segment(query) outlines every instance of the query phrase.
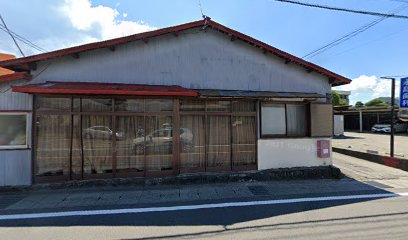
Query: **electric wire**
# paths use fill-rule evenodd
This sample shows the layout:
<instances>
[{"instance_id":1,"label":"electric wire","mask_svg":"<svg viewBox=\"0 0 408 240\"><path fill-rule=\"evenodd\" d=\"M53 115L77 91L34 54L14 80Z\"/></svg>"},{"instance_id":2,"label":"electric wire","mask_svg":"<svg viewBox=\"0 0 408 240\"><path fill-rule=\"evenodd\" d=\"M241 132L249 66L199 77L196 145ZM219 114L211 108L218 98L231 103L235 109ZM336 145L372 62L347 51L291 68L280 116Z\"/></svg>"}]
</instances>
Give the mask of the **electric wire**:
<instances>
[{"instance_id":1,"label":"electric wire","mask_svg":"<svg viewBox=\"0 0 408 240\"><path fill-rule=\"evenodd\" d=\"M385 13L378 12L374 12L362 10L358 10L345 8L335 7L324 5L315 4L298 1L290 0L272 0L278 2L287 3L304 6L309 7L324 9L336 11L346 12L360 14L375 16L386 17L392 18L407 19L408 21L408 16L404 15L389 14Z\"/></svg>"},{"instance_id":2,"label":"electric wire","mask_svg":"<svg viewBox=\"0 0 408 240\"><path fill-rule=\"evenodd\" d=\"M303 59L309 59L314 57L338 45L365 31L373 27L388 18L390 17L383 17L379 18L361 27L360 27L353 31L331 42L308 53L301 58ZM399 7L390 14L392 14L400 12L404 10L408 7L408 4L405 4Z\"/></svg>"},{"instance_id":3,"label":"electric wire","mask_svg":"<svg viewBox=\"0 0 408 240\"><path fill-rule=\"evenodd\" d=\"M11 34L2 16L1 15L0 13L0 19L8 33L12 39L14 43L20 52L23 57L25 56L22 50L16 40L13 34Z\"/></svg>"},{"instance_id":4,"label":"electric wire","mask_svg":"<svg viewBox=\"0 0 408 240\"><path fill-rule=\"evenodd\" d=\"M29 40L16 33L9 29L9 32L18 40L40 52L48 52L47 50L35 44ZM0 30L4 31L4 32L8 33L8 32L2 24L0 24Z\"/></svg>"}]
</instances>

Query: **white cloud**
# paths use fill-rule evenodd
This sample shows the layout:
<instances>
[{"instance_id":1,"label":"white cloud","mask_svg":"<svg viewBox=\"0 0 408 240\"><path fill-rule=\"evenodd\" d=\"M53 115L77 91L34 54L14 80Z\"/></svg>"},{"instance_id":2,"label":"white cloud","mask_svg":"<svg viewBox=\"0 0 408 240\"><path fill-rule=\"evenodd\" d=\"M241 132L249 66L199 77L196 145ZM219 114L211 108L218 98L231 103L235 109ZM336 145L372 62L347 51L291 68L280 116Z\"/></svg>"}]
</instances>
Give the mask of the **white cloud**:
<instances>
[{"instance_id":1,"label":"white cloud","mask_svg":"<svg viewBox=\"0 0 408 240\"><path fill-rule=\"evenodd\" d=\"M96 6L92 6L92 2L89 0L65 0L64 4L61 6L60 11L67 17L74 28L80 31L90 32L97 30L103 40L124 36L156 29L155 27L150 26L142 21L130 21L118 20L117 17L121 15L116 9L109 7L100 5ZM126 12L122 16L127 17Z\"/></svg>"},{"instance_id":2,"label":"white cloud","mask_svg":"<svg viewBox=\"0 0 408 240\"><path fill-rule=\"evenodd\" d=\"M372 76L362 75L357 78L353 79L351 83L346 85L343 85L335 88L333 89L340 90L351 91L355 91L360 89L373 88L376 86L377 82L377 78L376 76Z\"/></svg>"},{"instance_id":3,"label":"white cloud","mask_svg":"<svg viewBox=\"0 0 408 240\"><path fill-rule=\"evenodd\" d=\"M376 97L385 97L383 96L390 97L391 95L391 87L392 83L390 82L393 80L385 79L380 79L377 84L373 90L374 92L373 96ZM395 96L398 97L400 92L400 81L398 80L396 80L395 85L396 85L395 90Z\"/></svg>"},{"instance_id":4,"label":"white cloud","mask_svg":"<svg viewBox=\"0 0 408 240\"><path fill-rule=\"evenodd\" d=\"M354 79L353 79L351 84L341 86L332 88L335 90L342 90L351 91L350 100L351 104L355 104L355 102L359 101L366 102L375 98L382 97L391 97L391 80L387 79L382 79L376 76L362 75ZM400 81L398 80L396 81L395 96L397 97L399 96L400 88Z\"/></svg>"}]
</instances>

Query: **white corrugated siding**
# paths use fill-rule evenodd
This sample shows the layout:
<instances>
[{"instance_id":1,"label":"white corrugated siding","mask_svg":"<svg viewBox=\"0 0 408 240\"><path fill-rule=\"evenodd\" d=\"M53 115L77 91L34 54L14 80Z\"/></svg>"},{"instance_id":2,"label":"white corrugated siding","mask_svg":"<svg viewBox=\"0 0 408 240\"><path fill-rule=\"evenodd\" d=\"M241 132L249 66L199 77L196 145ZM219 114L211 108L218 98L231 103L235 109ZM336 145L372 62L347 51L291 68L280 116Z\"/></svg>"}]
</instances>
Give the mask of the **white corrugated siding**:
<instances>
[{"instance_id":1,"label":"white corrugated siding","mask_svg":"<svg viewBox=\"0 0 408 240\"><path fill-rule=\"evenodd\" d=\"M8 150L0 149L0 186L31 185L31 149L15 150ZM6 83L0 84L0 111L15 110L28 111L32 111L32 96L28 94L18 93L11 92L11 84L21 84L26 81L16 81L11 83ZM29 127L28 140L31 146L31 113L30 115Z\"/></svg>"},{"instance_id":2,"label":"white corrugated siding","mask_svg":"<svg viewBox=\"0 0 408 240\"><path fill-rule=\"evenodd\" d=\"M0 110L32 110L32 96L28 94L12 92L11 88L11 84L12 85L22 84L27 81L15 81L11 83L6 83L0 84Z\"/></svg>"}]
</instances>

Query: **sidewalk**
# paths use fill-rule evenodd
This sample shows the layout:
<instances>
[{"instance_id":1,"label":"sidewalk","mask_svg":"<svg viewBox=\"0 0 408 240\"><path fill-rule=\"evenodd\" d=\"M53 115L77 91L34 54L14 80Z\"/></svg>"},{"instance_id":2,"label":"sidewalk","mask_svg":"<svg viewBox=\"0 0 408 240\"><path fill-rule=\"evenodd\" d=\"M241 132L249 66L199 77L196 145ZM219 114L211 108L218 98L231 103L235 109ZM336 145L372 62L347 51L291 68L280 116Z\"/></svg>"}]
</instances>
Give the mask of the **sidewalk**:
<instances>
[{"instance_id":1,"label":"sidewalk","mask_svg":"<svg viewBox=\"0 0 408 240\"><path fill-rule=\"evenodd\" d=\"M76 209L100 209L109 207L114 208L138 207L188 204L212 203L226 201L248 201L262 199L283 199L297 197L332 196L336 195L382 193L408 189L408 173L403 171L340 154L333 153L334 164L349 176L339 180L331 179L263 181L229 182L223 183L193 184L151 185L143 186L74 188L57 190L47 189L42 189L26 192L18 192L0 193L0 214L6 214L22 212L49 211L62 211Z\"/></svg>"},{"instance_id":2,"label":"sidewalk","mask_svg":"<svg viewBox=\"0 0 408 240\"><path fill-rule=\"evenodd\" d=\"M347 178L342 180L307 180L285 181L252 182L240 183L208 184L183 185L143 187L137 188L133 187L121 188L117 187L105 189L98 188L75 190L50 190L36 191L28 193L1 193L0 200L3 204L0 207L0 214L30 211L49 210L53 209L61 211L85 207L88 209L97 209L103 207L151 206L163 204L168 205L186 203L216 202L223 201L236 201L260 199L282 199L295 196L299 197L331 195L357 193L373 193L379 191L379 189L361 182L355 181Z\"/></svg>"}]
</instances>

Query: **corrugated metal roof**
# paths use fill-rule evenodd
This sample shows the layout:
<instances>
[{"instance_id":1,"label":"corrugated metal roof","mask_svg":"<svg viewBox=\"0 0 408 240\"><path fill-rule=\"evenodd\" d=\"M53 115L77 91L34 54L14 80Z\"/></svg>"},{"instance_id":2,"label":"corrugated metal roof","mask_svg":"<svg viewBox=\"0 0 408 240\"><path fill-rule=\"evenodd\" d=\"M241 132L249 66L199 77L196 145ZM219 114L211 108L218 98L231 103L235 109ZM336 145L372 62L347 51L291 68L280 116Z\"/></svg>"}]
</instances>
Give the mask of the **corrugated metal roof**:
<instances>
[{"instance_id":1,"label":"corrugated metal roof","mask_svg":"<svg viewBox=\"0 0 408 240\"><path fill-rule=\"evenodd\" d=\"M217 90L208 89L204 90L197 90L200 96L207 97L226 97L249 98L310 98L314 99L319 98L326 98L326 96L321 94L313 93L290 92L283 92L261 91L252 91L230 90Z\"/></svg>"}]
</instances>

